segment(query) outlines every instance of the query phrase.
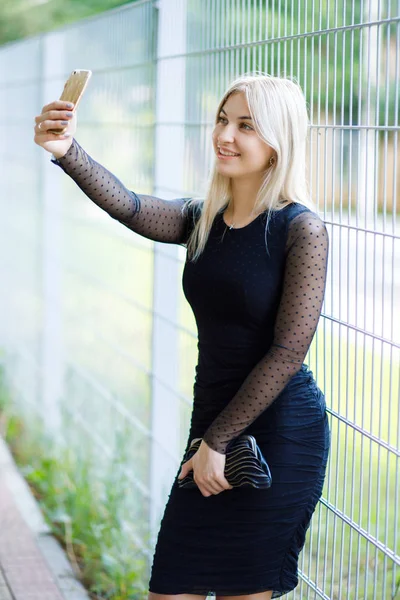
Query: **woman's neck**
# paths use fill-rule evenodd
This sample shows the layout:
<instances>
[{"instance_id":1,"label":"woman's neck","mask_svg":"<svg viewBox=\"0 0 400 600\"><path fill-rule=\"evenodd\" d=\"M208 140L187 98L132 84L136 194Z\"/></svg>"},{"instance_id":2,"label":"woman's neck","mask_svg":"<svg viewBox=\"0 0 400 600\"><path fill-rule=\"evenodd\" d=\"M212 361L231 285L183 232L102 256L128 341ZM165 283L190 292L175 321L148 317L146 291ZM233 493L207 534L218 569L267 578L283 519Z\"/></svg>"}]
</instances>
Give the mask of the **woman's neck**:
<instances>
[{"instance_id":1,"label":"woman's neck","mask_svg":"<svg viewBox=\"0 0 400 600\"><path fill-rule=\"evenodd\" d=\"M238 222L244 221L254 217L253 211L257 195L260 188L261 182L253 179L252 180L238 179L231 179L231 200L225 212L228 216Z\"/></svg>"}]
</instances>

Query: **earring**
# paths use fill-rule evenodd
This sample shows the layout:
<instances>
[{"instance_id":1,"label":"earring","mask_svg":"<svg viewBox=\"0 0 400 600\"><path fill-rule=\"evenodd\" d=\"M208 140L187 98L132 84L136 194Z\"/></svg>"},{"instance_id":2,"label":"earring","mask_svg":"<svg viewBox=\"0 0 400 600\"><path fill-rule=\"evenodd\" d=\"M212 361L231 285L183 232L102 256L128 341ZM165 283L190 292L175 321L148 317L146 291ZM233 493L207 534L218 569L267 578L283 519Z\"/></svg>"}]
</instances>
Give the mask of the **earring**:
<instances>
[{"instance_id":1,"label":"earring","mask_svg":"<svg viewBox=\"0 0 400 600\"><path fill-rule=\"evenodd\" d=\"M271 157L269 161L270 166L273 166L275 163L275 158L273 157Z\"/></svg>"}]
</instances>

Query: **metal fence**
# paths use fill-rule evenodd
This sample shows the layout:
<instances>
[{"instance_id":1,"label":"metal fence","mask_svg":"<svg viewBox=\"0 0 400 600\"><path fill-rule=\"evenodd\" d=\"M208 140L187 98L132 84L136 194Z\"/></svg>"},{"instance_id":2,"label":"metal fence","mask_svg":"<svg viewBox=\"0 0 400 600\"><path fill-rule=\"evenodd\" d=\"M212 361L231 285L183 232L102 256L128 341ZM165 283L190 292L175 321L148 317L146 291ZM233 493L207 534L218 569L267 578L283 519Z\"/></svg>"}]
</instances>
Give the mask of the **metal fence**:
<instances>
[{"instance_id":1,"label":"metal fence","mask_svg":"<svg viewBox=\"0 0 400 600\"><path fill-rule=\"evenodd\" d=\"M396 230L399 154L400 11L398 2L307 0L165 0L141 1L47 34L0 48L0 204L0 272L3 292L0 297L0 344L4 366L13 384L15 400L28 424L30 414L39 414L57 443L94 449L100 469L92 474L95 483L123 446L122 474L131 484L131 493L121 497L125 516L124 535L132 537L149 562L164 504L186 440L191 410L196 347L194 319L182 293L180 281L184 257L183 248L149 242L127 230L93 205L33 142L33 118L44 104L58 97L65 78L73 68L90 68L94 75L79 109L78 140L94 158L109 168L131 189L168 198L202 195L212 158L211 133L217 103L227 84L239 74L256 70L297 78L307 97L311 120L308 161L311 194L330 233L330 258L325 301L318 329L306 360L326 396L332 433L332 445L325 487L313 519L299 565L300 584L288 598L375 600L400 598L399 452L400 440L399 366L399 237Z\"/></svg>"}]
</instances>

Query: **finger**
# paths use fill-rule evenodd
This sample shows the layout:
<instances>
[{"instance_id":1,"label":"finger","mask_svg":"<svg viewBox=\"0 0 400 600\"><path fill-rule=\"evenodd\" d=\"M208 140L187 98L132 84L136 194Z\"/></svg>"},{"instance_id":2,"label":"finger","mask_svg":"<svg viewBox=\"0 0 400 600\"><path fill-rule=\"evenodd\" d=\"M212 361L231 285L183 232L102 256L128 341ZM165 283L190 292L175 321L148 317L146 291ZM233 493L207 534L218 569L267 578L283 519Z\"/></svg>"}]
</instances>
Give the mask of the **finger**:
<instances>
[{"instance_id":1,"label":"finger","mask_svg":"<svg viewBox=\"0 0 400 600\"><path fill-rule=\"evenodd\" d=\"M73 109L69 109L63 110L58 110L44 111L39 115L35 116L35 123L38 124L41 122L48 120L54 121L61 120L66 120L70 121L73 119L74 115Z\"/></svg>"},{"instance_id":2,"label":"finger","mask_svg":"<svg viewBox=\"0 0 400 600\"><path fill-rule=\"evenodd\" d=\"M213 482L210 482L214 491L214 493L220 493L226 490L234 489L233 488L233 486L229 484L229 483L225 478L222 480ZM218 490L220 491L215 491Z\"/></svg>"},{"instance_id":3,"label":"finger","mask_svg":"<svg viewBox=\"0 0 400 600\"><path fill-rule=\"evenodd\" d=\"M74 113L71 111L50 111L35 117L35 124L39 124L46 121L51 121L55 122L61 120L67 121L67 124L73 120Z\"/></svg>"},{"instance_id":4,"label":"finger","mask_svg":"<svg viewBox=\"0 0 400 600\"><path fill-rule=\"evenodd\" d=\"M34 138L34 142L38 144L38 145L42 145L44 142L51 141L58 141L71 138L71 133L60 134L44 133L40 133L40 132L35 134Z\"/></svg>"},{"instance_id":5,"label":"finger","mask_svg":"<svg viewBox=\"0 0 400 600\"><path fill-rule=\"evenodd\" d=\"M196 479L196 475L194 473L193 478L194 482L195 482L203 496L208 496L213 495L213 491L209 490L207 485L201 482Z\"/></svg>"},{"instance_id":6,"label":"finger","mask_svg":"<svg viewBox=\"0 0 400 600\"><path fill-rule=\"evenodd\" d=\"M190 460L188 461L182 465L181 470L178 476L178 478L182 479L183 478L190 472L191 468Z\"/></svg>"},{"instance_id":7,"label":"finger","mask_svg":"<svg viewBox=\"0 0 400 600\"><path fill-rule=\"evenodd\" d=\"M229 489L233 489L233 487L228 481L225 477L222 483L223 486L225 490Z\"/></svg>"},{"instance_id":8,"label":"finger","mask_svg":"<svg viewBox=\"0 0 400 600\"><path fill-rule=\"evenodd\" d=\"M225 476L222 473L219 477L214 479L207 482L210 486L211 485L214 490L219 490L219 493L228 489L232 489L232 487L229 483Z\"/></svg>"},{"instance_id":9,"label":"finger","mask_svg":"<svg viewBox=\"0 0 400 600\"><path fill-rule=\"evenodd\" d=\"M204 481L200 483L201 487L203 488L208 492L213 495L216 495L224 491L224 488L217 483L219 482L209 481L204 482Z\"/></svg>"},{"instance_id":10,"label":"finger","mask_svg":"<svg viewBox=\"0 0 400 600\"><path fill-rule=\"evenodd\" d=\"M49 129L64 129L69 126L69 121L65 120L51 121L46 121L40 121L34 129L41 133L46 131Z\"/></svg>"},{"instance_id":11,"label":"finger","mask_svg":"<svg viewBox=\"0 0 400 600\"><path fill-rule=\"evenodd\" d=\"M39 139L42 141L56 140L61 139L61 138L66 136L68 137L72 135L72 133L67 131L61 134L43 130L37 129L35 126L34 132L35 130L35 135L34 137Z\"/></svg>"},{"instance_id":12,"label":"finger","mask_svg":"<svg viewBox=\"0 0 400 600\"><path fill-rule=\"evenodd\" d=\"M186 475L191 469L192 471L192 459L190 459L182 464L182 469L185 473Z\"/></svg>"},{"instance_id":13,"label":"finger","mask_svg":"<svg viewBox=\"0 0 400 600\"><path fill-rule=\"evenodd\" d=\"M35 133L40 136L46 135L52 132L48 132L47 129L47 128L44 123L45 122L40 122L34 129Z\"/></svg>"},{"instance_id":14,"label":"finger","mask_svg":"<svg viewBox=\"0 0 400 600\"><path fill-rule=\"evenodd\" d=\"M41 116L43 120L43 118L44 118L48 120L72 120L74 113L72 110L53 110L48 112Z\"/></svg>"},{"instance_id":15,"label":"finger","mask_svg":"<svg viewBox=\"0 0 400 600\"><path fill-rule=\"evenodd\" d=\"M226 490L225 489L223 486L222 486L216 483L210 486L212 490L215 495L220 493Z\"/></svg>"},{"instance_id":16,"label":"finger","mask_svg":"<svg viewBox=\"0 0 400 600\"><path fill-rule=\"evenodd\" d=\"M71 109L71 111L74 107L74 104L69 102L58 100L56 100L44 106L42 110L42 114L51 110L66 110Z\"/></svg>"}]
</instances>

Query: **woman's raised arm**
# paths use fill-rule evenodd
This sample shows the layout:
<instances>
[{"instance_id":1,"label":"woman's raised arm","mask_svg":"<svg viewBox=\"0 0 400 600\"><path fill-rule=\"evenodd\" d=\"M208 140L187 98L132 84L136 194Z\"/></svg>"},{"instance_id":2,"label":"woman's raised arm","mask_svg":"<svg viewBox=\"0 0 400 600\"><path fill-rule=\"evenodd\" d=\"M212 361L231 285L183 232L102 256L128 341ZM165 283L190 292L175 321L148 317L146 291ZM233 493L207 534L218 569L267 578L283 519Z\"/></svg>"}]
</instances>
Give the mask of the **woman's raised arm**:
<instances>
[{"instance_id":1,"label":"woman's raised arm","mask_svg":"<svg viewBox=\"0 0 400 600\"><path fill-rule=\"evenodd\" d=\"M52 162L62 168L63 171L71 177L88 197L111 216L135 232L151 240L168 243L183 244L187 241L189 220L186 207L189 198L174 199L170 201L147 195L139 195L127 189L119 179L103 166L97 162L73 139L71 146L65 155L60 158L51 158Z\"/></svg>"},{"instance_id":2,"label":"woman's raised arm","mask_svg":"<svg viewBox=\"0 0 400 600\"><path fill-rule=\"evenodd\" d=\"M126 188L118 178L88 155L73 136L77 128L77 114L73 104L57 100L44 106L40 115L35 117L34 142L53 155L52 162L62 168L77 184L88 197L112 217L142 236L153 240L167 243L186 244L198 212L189 206L189 198L182 198L169 201L146 195L138 195ZM61 135L51 133L52 129L66 128L66 132Z\"/></svg>"}]
</instances>

